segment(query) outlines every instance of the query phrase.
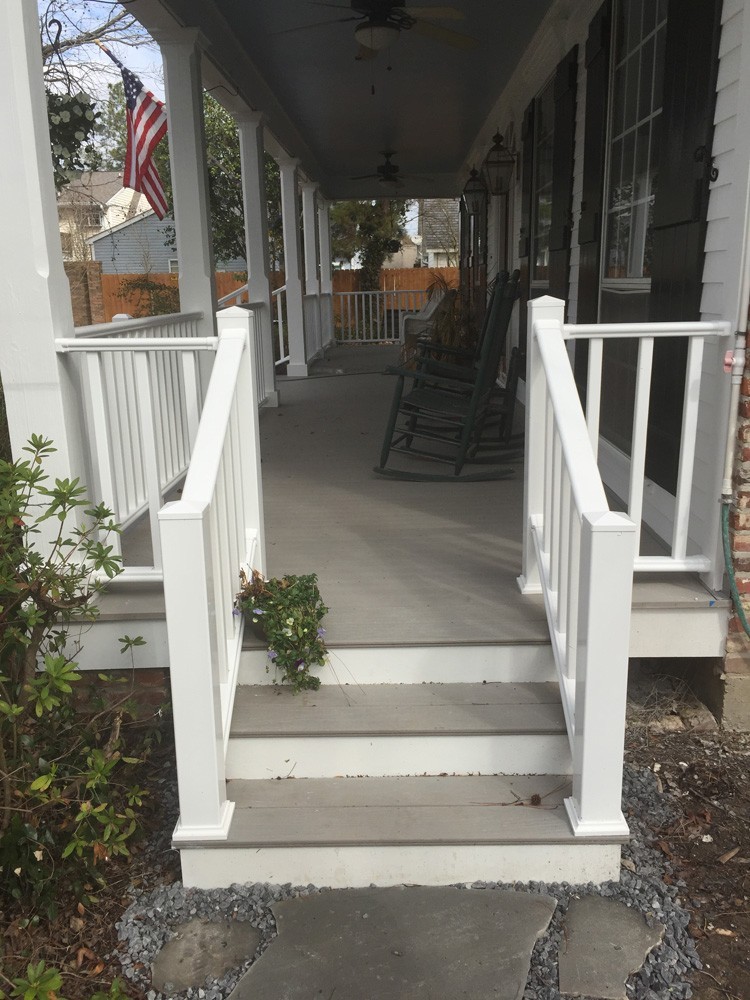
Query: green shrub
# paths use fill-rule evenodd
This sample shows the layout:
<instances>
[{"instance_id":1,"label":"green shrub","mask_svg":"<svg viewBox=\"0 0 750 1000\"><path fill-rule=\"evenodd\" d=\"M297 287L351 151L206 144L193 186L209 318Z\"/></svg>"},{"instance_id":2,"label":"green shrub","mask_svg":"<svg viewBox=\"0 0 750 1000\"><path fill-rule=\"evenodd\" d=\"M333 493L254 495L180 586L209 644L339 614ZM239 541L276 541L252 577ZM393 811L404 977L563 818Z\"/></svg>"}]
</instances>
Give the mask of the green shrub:
<instances>
[{"instance_id":1,"label":"green shrub","mask_svg":"<svg viewBox=\"0 0 750 1000\"><path fill-rule=\"evenodd\" d=\"M124 755L121 728L126 715L126 698L111 708L76 711L72 694L80 677L74 657L80 648L72 633L96 617L97 574L110 579L120 571L120 560L107 540L119 530L109 509L88 503L78 480L57 480L51 485L42 465L54 448L49 441L34 435L25 450L29 457L15 462L0 461L0 887L17 900L52 917L57 889L64 886L86 899L86 885L101 881L100 864L113 855L129 853L127 843L137 828L134 807L142 793L127 784L128 767L139 760Z\"/></svg>"}]
</instances>

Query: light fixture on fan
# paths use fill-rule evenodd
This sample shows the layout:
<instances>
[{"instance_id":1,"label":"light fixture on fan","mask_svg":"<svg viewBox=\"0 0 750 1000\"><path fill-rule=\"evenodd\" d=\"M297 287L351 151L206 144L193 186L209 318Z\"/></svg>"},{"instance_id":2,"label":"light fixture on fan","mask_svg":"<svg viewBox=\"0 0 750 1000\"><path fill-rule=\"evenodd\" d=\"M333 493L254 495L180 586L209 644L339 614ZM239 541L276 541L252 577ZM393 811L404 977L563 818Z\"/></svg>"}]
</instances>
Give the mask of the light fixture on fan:
<instances>
[{"instance_id":1,"label":"light fixture on fan","mask_svg":"<svg viewBox=\"0 0 750 1000\"><path fill-rule=\"evenodd\" d=\"M355 28L354 39L362 46L369 50L376 52L388 48L399 38L400 30L398 26L385 22L369 20Z\"/></svg>"},{"instance_id":2,"label":"light fixture on fan","mask_svg":"<svg viewBox=\"0 0 750 1000\"><path fill-rule=\"evenodd\" d=\"M494 196L508 193L516 159L516 153L506 146L502 135L498 130L493 138L493 143L484 161L482 169L490 194Z\"/></svg>"}]
</instances>

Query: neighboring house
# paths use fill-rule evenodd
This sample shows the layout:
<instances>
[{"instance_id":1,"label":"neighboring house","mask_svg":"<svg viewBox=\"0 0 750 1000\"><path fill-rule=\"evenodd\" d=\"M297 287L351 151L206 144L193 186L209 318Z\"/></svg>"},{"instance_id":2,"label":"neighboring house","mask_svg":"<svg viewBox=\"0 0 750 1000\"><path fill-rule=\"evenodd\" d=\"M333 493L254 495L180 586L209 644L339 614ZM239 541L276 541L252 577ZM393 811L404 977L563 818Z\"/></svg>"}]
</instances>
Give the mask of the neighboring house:
<instances>
[{"instance_id":1,"label":"neighboring house","mask_svg":"<svg viewBox=\"0 0 750 1000\"><path fill-rule=\"evenodd\" d=\"M387 258L383 265L383 269L391 269L410 268L416 266L416 262L419 257L419 248L407 233L401 240L401 248L397 253L392 255Z\"/></svg>"},{"instance_id":2,"label":"neighboring house","mask_svg":"<svg viewBox=\"0 0 750 1000\"><path fill-rule=\"evenodd\" d=\"M109 226L88 239L92 259L101 262L103 274L175 273L179 271L178 256L173 246L174 220L167 217L160 221L151 208L147 208L134 217ZM216 271L245 271L248 267L242 258L225 262L216 261Z\"/></svg>"},{"instance_id":3,"label":"neighboring house","mask_svg":"<svg viewBox=\"0 0 750 1000\"><path fill-rule=\"evenodd\" d=\"M421 237L421 253L424 265L430 268L453 266L458 266L460 231L460 220L459 199L419 199L418 233Z\"/></svg>"},{"instance_id":4,"label":"neighboring house","mask_svg":"<svg viewBox=\"0 0 750 1000\"><path fill-rule=\"evenodd\" d=\"M57 200L59 223L64 259L82 261L92 259L88 238L100 231L104 225L115 225L137 211L143 197L134 192L122 189L122 171L85 171L78 177L73 179L59 192Z\"/></svg>"}]
</instances>

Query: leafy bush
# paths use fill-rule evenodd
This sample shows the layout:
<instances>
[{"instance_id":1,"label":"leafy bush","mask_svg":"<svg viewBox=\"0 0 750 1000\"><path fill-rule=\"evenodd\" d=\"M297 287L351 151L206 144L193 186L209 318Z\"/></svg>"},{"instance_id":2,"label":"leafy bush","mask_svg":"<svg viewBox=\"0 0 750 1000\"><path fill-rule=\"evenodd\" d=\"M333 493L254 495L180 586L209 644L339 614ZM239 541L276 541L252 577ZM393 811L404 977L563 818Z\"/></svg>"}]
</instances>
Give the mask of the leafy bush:
<instances>
[{"instance_id":1,"label":"leafy bush","mask_svg":"<svg viewBox=\"0 0 750 1000\"><path fill-rule=\"evenodd\" d=\"M72 693L81 676L68 650L79 648L70 631L96 618L97 574L111 578L120 571L120 560L107 540L118 529L108 508L88 503L78 479L57 479L51 486L42 463L55 450L51 442L34 435L25 450L30 457L14 462L0 462L0 885L14 898L53 916L57 889L62 885L86 899L84 886L101 880L97 866L114 854L128 854L127 842L136 829L135 810L142 790L128 786L122 776L137 758L124 756L121 729L126 712L125 699L111 709L76 711Z\"/></svg>"},{"instance_id":2,"label":"leafy bush","mask_svg":"<svg viewBox=\"0 0 750 1000\"><path fill-rule=\"evenodd\" d=\"M237 596L237 608L245 613L254 624L261 627L267 641L269 659L282 674L282 680L292 685L295 692L304 689L317 690L320 686L320 679L309 671L311 667L324 664L327 651L324 639L325 631L320 624L328 609L322 602L315 574L283 577L266 581L258 571L253 570L250 579L241 572L241 589Z\"/></svg>"},{"instance_id":3,"label":"leafy bush","mask_svg":"<svg viewBox=\"0 0 750 1000\"><path fill-rule=\"evenodd\" d=\"M93 142L97 131L100 114L96 109L96 103L86 94L82 92L72 94L47 91L48 118L55 184L58 191L70 181L71 177L85 169L90 158Z\"/></svg>"}]
</instances>

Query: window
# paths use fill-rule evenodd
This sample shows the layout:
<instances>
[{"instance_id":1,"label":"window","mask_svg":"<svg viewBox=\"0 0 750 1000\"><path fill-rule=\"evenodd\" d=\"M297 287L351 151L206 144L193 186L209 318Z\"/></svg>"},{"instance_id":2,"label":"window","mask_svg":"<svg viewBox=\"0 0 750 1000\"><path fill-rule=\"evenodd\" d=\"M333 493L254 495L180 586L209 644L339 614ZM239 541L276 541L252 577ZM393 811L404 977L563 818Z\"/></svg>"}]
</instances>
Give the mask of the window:
<instances>
[{"instance_id":1,"label":"window","mask_svg":"<svg viewBox=\"0 0 750 1000\"><path fill-rule=\"evenodd\" d=\"M179 271L178 258L170 258L168 262L169 273L178 273Z\"/></svg>"},{"instance_id":2,"label":"window","mask_svg":"<svg viewBox=\"0 0 750 1000\"><path fill-rule=\"evenodd\" d=\"M549 253L552 206L554 123L555 106L554 101L554 77L536 99L534 111L534 129L532 214L531 277L532 282L548 283L549 278Z\"/></svg>"},{"instance_id":3,"label":"window","mask_svg":"<svg viewBox=\"0 0 750 1000\"><path fill-rule=\"evenodd\" d=\"M621 0L616 9L606 212L605 250L603 257L603 283L627 281L646 287L651 273L653 209L658 179L657 172L661 118L666 26L666 0Z\"/></svg>"}]
</instances>

